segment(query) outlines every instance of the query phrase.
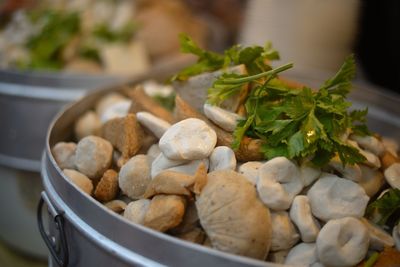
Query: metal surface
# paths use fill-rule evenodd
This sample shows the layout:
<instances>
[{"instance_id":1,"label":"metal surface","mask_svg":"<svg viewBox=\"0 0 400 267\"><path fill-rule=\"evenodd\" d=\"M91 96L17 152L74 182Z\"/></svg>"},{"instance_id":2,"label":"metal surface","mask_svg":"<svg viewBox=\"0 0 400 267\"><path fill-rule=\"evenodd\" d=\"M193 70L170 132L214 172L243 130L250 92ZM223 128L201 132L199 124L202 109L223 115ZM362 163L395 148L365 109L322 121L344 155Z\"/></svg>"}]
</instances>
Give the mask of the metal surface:
<instances>
[{"instance_id":1,"label":"metal surface","mask_svg":"<svg viewBox=\"0 0 400 267\"><path fill-rule=\"evenodd\" d=\"M55 119L50 127L48 134L46 148L42 161L42 178L45 189L50 200L57 210L64 214L68 248L70 252L70 266L154 266L158 264L172 266L282 266L230 254L180 240L137 224L130 223L122 217L105 208L102 204L80 191L65 178L51 154L50 148L57 142L69 140L72 135L71 126L78 116L93 106L102 95L114 89L111 88L93 93L64 109ZM381 134L400 140L400 98L375 89L369 89L360 87L353 93L352 98L356 101L356 105L369 106L370 110L369 117L371 129Z\"/></svg>"},{"instance_id":2,"label":"metal surface","mask_svg":"<svg viewBox=\"0 0 400 267\"><path fill-rule=\"evenodd\" d=\"M33 172L29 172L6 167L0 165L0 240L14 249L29 256L37 258L46 259L48 252L46 247L40 236L36 223L36 205L40 196L40 192L43 190L39 173Z\"/></svg>"},{"instance_id":3,"label":"metal surface","mask_svg":"<svg viewBox=\"0 0 400 267\"><path fill-rule=\"evenodd\" d=\"M121 82L122 78L106 76L90 76L66 74L22 72L10 71L1 70L0 73L0 129L0 163L1 165L29 171L40 171L40 159L45 143L45 138L48 126L52 118L59 110L63 106L67 103L77 99L84 95L87 90Z\"/></svg>"}]
</instances>

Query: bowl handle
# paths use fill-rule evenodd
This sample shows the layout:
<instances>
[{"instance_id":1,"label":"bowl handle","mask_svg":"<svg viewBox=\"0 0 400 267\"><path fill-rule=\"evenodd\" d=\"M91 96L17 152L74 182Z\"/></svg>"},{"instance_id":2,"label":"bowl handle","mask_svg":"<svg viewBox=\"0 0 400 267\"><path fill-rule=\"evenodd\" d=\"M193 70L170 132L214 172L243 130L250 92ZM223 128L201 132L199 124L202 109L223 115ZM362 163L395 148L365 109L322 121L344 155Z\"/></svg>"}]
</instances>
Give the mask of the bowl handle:
<instances>
[{"instance_id":1,"label":"bowl handle","mask_svg":"<svg viewBox=\"0 0 400 267\"><path fill-rule=\"evenodd\" d=\"M57 211L50 201L45 191L43 191L40 198L37 209L37 221L40 233L53 258L58 265L64 267L68 266L69 259L69 255L64 228L64 221L63 214L58 212ZM48 212L53 218L56 230L58 230L58 234L52 236L46 232L43 223L43 206L45 202L48 207ZM59 242L56 240L59 239ZM57 236L58 238L54 237Z\"/></svg>"}]
</instances>

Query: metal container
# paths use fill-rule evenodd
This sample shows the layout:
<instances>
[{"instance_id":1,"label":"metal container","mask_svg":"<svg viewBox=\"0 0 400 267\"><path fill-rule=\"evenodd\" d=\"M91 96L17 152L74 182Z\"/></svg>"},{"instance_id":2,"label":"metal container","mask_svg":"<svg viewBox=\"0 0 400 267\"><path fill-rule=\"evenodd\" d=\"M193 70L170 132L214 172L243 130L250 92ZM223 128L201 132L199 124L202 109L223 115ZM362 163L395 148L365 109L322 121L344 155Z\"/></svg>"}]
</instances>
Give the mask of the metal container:
<instances>
[{"instance_id":1,"label":"metal container","mask_svg":"<svg viewBox=\"0 0 400 267\"><path fill-rule=\"evenodd\" d=\"M80 114L93 107L97 100L113 88L93 93L68 107L56 117L49 129L46 147L42 160L42 178L45 189L38 210L39 227L53 257L53 262L63 266L158 266L162 265L175 266L283 266L221 252L174 238L137 224L130 223L122 217L105 208L102 204L79 190L70 182L66 178L56 163L51 153L51 147L59 141L69 140L72 135L71 126ZM373 130L400 140L400 98L362 86L351 96L358 104L370 107L369 119ZM45 230L42 214L42 208L45 202L51 215L49 230Z\"/></svg>"},{"instance_id":2,"label":"metal container","mask_svg":"<svg viewBox=\"0 0 400 267\"><path fill-rule=\"evenodd\" d=\"M40 161L45 142L46 134L48 126L55 114L67 103L77 99L83 95L86 90L109 84L113 84L122 79L117 77L95 76L85 76L81 75L22 72L0 70L0 181L0 211L1 215L0 222L0 239L12 247L32 256L43 258L47 258L47 250L40 236L36 226L35 206L42 190L40 175Z\"/></svg>"}]
</instances>

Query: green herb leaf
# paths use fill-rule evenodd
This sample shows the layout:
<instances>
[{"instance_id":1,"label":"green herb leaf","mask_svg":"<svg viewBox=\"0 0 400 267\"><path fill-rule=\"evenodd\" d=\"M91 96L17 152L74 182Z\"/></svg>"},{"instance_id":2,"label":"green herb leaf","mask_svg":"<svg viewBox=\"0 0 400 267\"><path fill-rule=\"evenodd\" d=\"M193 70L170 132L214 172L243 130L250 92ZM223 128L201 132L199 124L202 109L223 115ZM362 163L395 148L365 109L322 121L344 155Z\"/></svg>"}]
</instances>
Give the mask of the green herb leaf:
<instances>
[{"instance_id":1,"label":"green herb leaf","mask_svg":"<svg viewBox=\"0 0 400 267\"><path fill-rule=\"evenodd\" d=\"M64 48L80 30L80 19L78 13L74 12L65 12L50 10L44 10L42 11L36 11L31 17L33 23L37 23L43 25L39 33L31 37L26 45L30 55L30 58L28 62L20 62L19 66L23 68L56 70L62 68L64 64L62 56L62 52Z\"/></svg>"},{"instance_id":2,"label":"green herb leaf","mask_svg":"<svg viewBox=\"0 0 400 267\"><path fill-rule=\"evenodd\" d=\"M390 190L381 197L377 199L368 205L367 210L367 216L371 216L373 212L376 212L381 215L381 219L379 220L378 224L382 225L386 224L387 220L395 213L400 211L400 190L395 188L391 188ZM399 219L398 217L397 222Z\"/></svg>"},{"instance_id":3,"label":"green herb leaf","mask_svg":"<svg viewBox=\"0 0 400 267\"><path fill-rule=\"evenodd\" d=\"M115 30L112 29L106 24L97 25L93 31L93 35L98 38L104 41L109 42L121 42L126 43L130 41L133 37L138 28L137 24L133 22L129 22L119 29Z\"/></svg>"},{"instance_id":4,"label":"green herb leaf","mask_svg":"<svg viewBox=\"0 0 400 267\"><path fill-rule=\"evenodd\" d=\"M349 55L351 56L347 57L344 63L334 77L326 81L323 87L322 88L326 89L331 91L332 94L336 94L338 95L345 96L350 92L351 86L351 81L354 77L355 73L355 60L354 55Z\"/></svg>"},{"instance_id":5,"label":"green herb leaf","mask_svg":"<svg viewBox=\"0 0 400 267\"><path fill-rule=\"evenodd\" d=\"M189 53L198 57L197 62L190 66L183 69L176 75L171 78L171 81L182 81L186 80L190 77L196 75L206 72L210 72L226 68L237 65L244 64L247 70L250 75L257 74L261 72L265 72L273 68L269 65L268 66L267 60L272 60L279 59L279 55L277 51L273 49L269 42L265 47L257 46L247 47L243 48L239 45L235 45L225 51L223 55L215 52L207 51L201 48L186 34L181 34L180 39L181 51L184 53Z\"/></svg>"},{"instance_id":6,"label":"green herb leaf","mask_svg":"<svg viewBox=\"0 0 400 267\"><path fill-rule=\"evenodd\" d=\"M200 48L188 36L182 35L181 42L183 51L198 55L198 62L179 73L175 78L183 80L193 75L208 71L220 70L234 65L245 64L248 74L244 75L232 74L222 74L208 90L208 103L218 105L237 94L245 86L250 89L244 104L247 118L239 122L233 134L234 138L233 148L238 149L244 136L257 137L265 141L261 149L267 158L283 156L293 159L308 157L314 164L321 166L329 162L331 158L337 154L344 164L351 164L365 162L365 157L361 155L357 149L341 141L341 136L350 129L355 133L369 133L364 121L367 110L348 112L348 108L352 105L345 98L351 89L351 81L355 73L355 61L353 55L349 56L334 77L326 81L319 89L314 91L307 87L293 88L279 78L278 74L292 67L290 63L274 69L268 64L269 60L279 59L279 54L272 47L270 43L263 47L258 46L244 47L236 45L227 50L222 54L206 51Z\"/></svg>"}]
</instances>

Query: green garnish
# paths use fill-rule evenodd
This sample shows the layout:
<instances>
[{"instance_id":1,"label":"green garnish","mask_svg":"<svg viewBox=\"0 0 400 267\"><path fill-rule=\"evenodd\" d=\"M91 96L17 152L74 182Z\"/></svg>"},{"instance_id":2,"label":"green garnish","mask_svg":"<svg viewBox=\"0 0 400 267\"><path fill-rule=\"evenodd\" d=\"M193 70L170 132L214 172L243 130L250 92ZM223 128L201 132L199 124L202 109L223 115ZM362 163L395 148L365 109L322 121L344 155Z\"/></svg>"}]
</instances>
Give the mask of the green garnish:
<instances>
[{"instance_id":1,"label":"green garnish","mask_svg":"<svg viewBox=\"0 0 400 267\"><path fill-rule=\"evenodd\" d=\"M291 87L277 77L278 73L291 68L293 64L287 64L275 69L268 65L267 60L279 59L279 54L268 45L264 47L255 46L249 47L234 46L222 54L206 51L200 48L187 35L181 35L182 52L191 53L198 56L198 62L182 71L173 79L184 80L191 76L205 72L214 71L241 64L245 64L248 74L244 75L232 73L223 73L208 90L208 103L217 105L237 94L245 86L249 86L250 90L244 104L247 117L239 122L233 134L234 140L232 147L238 149L244 136L262 139L264 143L262 147L262 151L267 159L279 156L284 156L290 159L311 158L313 163L318 166L322 166L328 163L331 158L337 154L343 164L353 164L363 162L367 159L354 147L349 145L341 138L349 129L355 133L363 135L370 134L364 122L367 110L347 112L351 104L345 99L351 89L351 82L355 73L355 61L353 56L349 56L334 77L328 80L316 91L308 87L298 88Z\"/></svg>"},{"instance_id":2,"label":"green garnish","mask_svg":"<svg viewBox=\"0 0 400 267\"><path fill-rule=\"evenodd\" d=\"M395 188L391 188L381 197L377 199L368 205L367 209L367 213L369 217L370 216L375 212L377 212L381 217L381 218L377 223L380 225L385 225L388 220L391 216L397 212L400 212L400 190ZM399 220L400 218L396 219Z\"/></svg>"},{"instance_id":3,"label":"green garnish","mask_svg":"<svg viewBox=\"0 0 400 267\"><path fill-rule=\"evenodd\" d=\"M379 253L377 252L373 252L366 262L365 261L364 267L373 267L375 264L379 257Z\"/></svg>"},{"instance_id":4,"label":"green garnish","mask_svg":"<svg viewBox=\"0 0 400 267\"><path fill-rule=\"evenodd\" d=\"M235 140L233 144L233 149L238 149L243 136L246 135L264 140L262 151L267 158L282 156L292 159L297 158L313 157L313 163L318 166L324 166L337 153L344 164L352 164L365 161L365 157L360 154L358 150L342 141L340 137L348 128L355 129L360 133L363 128L367 134L365 119L366 111L355 111L349 114L347 110L352 104L344 99L350 90L355 68L354 58L350 55L333 79L327 80L318 91L314 91L307 87L300 89L293 89L286 85L280 80L275 77L278 72L288 69L291 65L287 65L273 70L271 75L267 75L267 72L247 76L234 74L227 74L220 76L209 90L208 101L212 104L219 104L240 90L244 83L249 83L252 88L245 104L247 118L239 123L234 132Z\"/></svg>"},{"instance_id":5,"label":"green garnish","mask_svg":"<svg viewBox=\"0 0 400 267\"><path fill-rule=\"evenodd\" d=\"M258 46L246 47L244 48L238 45L236 45L228 49L222 54L201 49L189 36L185 34L180 35L181 52L196 55L198 58L197 63L184 69L181 71L171 79L172 81L177 80L183 81L192 76L206 72L210 72L237 65L244 64L249 74L256 74L273 69L266 62L266 60L274 60L279 59L279 53L271 47L271 43L267 43L264 47Z\"/></svg>"},{"instance_id":6,"label":"green garnish","mask_svg":"<svg viewBox=\"0 0 400 267\"><path fill-rule=\"evenodd\" d=\"M119 29L117 30L112 30L108 25L104 24L98 25L93 31L93 35L97 38L104 41L109 42L121 42L126 43L130 41L137 30L139 26L135 23L131 22L132 23L128 23Z\"/></svg>"},{"instance_id":7,"label":"green garnish","mask_svg":"<svg viewBox=\"0 0 400 267\"><path fill-rule=\"evenodd\" d=\"M176 94L174 93L169 94L171 95L165 96L164 96L157 94L153 96L153 99L158 103L165 108L170 111L174 111L173 110L175 106L175 100Z\"/></svg>"},{"instance_id":8,"label":"green garnish","mask_svg":"<svg viewBox=\"0 0 400 267\"><path fill-rule=\"evenodd\" d=\"M37 23L43 23L43 26L40 32L32 37L26 45L29 51L30 57L29 62L19 62L19 68L40 69L51 69L56 70L62 68L64 63L62 57L62 52L64 48L68 43L80 30L80 19L78 13L75 12L67 13L59 11L49 10L39 12L38 10L31 18L32 22L37 21Z\"/></svg>"}]
</instances>

